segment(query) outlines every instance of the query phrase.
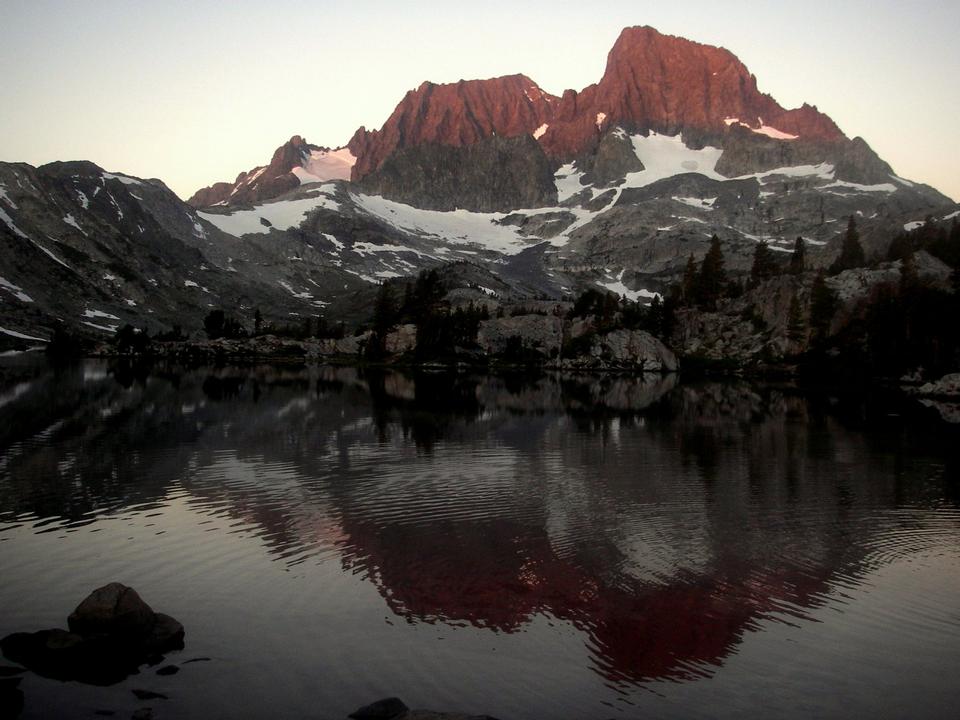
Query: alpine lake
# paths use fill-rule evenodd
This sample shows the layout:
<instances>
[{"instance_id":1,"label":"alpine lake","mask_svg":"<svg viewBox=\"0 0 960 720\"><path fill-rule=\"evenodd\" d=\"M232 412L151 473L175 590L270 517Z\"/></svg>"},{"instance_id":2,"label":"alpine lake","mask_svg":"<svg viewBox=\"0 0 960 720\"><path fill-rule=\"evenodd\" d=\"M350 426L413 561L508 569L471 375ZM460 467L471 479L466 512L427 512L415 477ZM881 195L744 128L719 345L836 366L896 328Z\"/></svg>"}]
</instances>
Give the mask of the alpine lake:
<instances>
[{"instance_id":1,"label":"alpine lake","mask_svg":"<svg viewBox=\"0 0 960 720\"><path fill-rule=\"evenodd\" d=\"M65 618L91 590L116 580L134 588L151 607L182 622L186 645L161 660L178 672L158 675L155 663L110 686L58 680L29 671L19 674L24 718L129 717L149 706L155 718L341 718L373 700L397 695L411 707L489 715L504 720L619 718L956 718L960 702L960 426L944 419L949 410L892 391L861 393L732 380L696 382L673 376L483 374L320 367L139 368L94 360L21 374L0 389L0 636L64 626Z\"/></svg>"}]
</instances>

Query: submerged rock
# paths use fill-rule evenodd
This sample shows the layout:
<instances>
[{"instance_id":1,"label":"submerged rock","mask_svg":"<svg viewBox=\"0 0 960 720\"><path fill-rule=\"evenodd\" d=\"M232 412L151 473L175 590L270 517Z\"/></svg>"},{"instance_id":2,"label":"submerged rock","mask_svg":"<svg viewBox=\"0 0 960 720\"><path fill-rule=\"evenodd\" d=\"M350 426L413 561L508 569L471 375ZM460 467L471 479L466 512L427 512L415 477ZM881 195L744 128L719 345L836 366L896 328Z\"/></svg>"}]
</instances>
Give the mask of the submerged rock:
<instances>
[{"instance_id":1,"label":"submerged rock","mask_svg":"<svg viewBox=\"0 0 960 720\"><path fill-rule=\"evenodd\" d=\"M406 713L409 709L403 701L395 697L389 697L359 708L348 716L354 720L390 720Z\"/></svg>"},{"instance_id":2,"label":"submerged rock","mask_svg":"<svg viewBox=\"0 0 960 720\"><path fill-rule=\"evenodd\" d=\"M476 716L459 713L452 713L429 710L409 709L399 698L391 697L374 702L355 711L348 716L354 720L496 720L488 715Z\"/></svg>"},{"instance_id":3,"label":"submerged rock","mask_svg":"<svg viewBox=\"0 0 960 720\"><path fill-rule=\"evenodd\" d=\"M6 657L43 676L63 680L73 680L99 685L113 684L136 672L141 665L163 653L183 648L184 627L172 617L153 611L134 590L119 583L111 583L93 591L68 617L69 631L57 628L30 633L14 633L0 640L0 649Z\"/></svg>"}]
</instances>

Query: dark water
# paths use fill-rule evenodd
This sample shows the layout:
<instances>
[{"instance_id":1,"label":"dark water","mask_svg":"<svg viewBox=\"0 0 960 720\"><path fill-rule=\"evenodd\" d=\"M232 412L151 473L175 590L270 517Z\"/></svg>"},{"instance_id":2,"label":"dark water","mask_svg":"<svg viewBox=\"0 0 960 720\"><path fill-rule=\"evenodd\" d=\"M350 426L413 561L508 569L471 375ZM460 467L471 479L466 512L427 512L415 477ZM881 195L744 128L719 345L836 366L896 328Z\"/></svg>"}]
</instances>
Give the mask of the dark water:
<instances>
[{"instance_id":1,"label":"dark water","mask_svg":"<svg viewBox=\"0 0 960 720\"><path fill-rule=\"evenodd\" d=\"M25 717L93 717L94 710L113 710L119 718L150 705L158 718L339 717L376 698L398 694L411 706L484 713L503 718L955 718L960 701L960 429L943 421L938 412L907 399L816 394L739 383L679 384L674 380L366 374L350 369L229 369L133 373L93 362L0 389L0 634L64 626L66 614L93 588L115 579L134 586L152 606L181 620L187 629L186 650L166 657L182 669L168 678L148 668L118 685L102 688L24 676ZM161 692L170 699L140 702L131 689Z\"/></svg>"}]
</instances>

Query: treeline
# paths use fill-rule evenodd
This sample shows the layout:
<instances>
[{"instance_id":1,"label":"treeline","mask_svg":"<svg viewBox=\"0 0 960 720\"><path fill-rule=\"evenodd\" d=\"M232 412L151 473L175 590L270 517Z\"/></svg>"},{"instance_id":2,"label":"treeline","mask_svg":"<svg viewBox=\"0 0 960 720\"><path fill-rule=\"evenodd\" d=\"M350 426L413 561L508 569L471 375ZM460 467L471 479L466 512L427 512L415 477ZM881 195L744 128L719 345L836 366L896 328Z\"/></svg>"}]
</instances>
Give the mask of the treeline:
<instances>
[{"instance_id":1,"label":"treeline","mask_svg":"<svg viewBox=\"0 0 960 720\"><path fill-rule=\"evenodd\" d=\"M451 308L445 300L446 291L439 272L435 268L420 272L414 281L385 283L379 287L371 321L371 335L365 347L366 360L380 361L387 356L387 336L392 328L405 324L416 324L416 343L414 354L417 360L445 359L451 356L478 351L477 338L480 323L491 317L485 304L470 304L466 307Z\"/></svg>"}]
</instances>

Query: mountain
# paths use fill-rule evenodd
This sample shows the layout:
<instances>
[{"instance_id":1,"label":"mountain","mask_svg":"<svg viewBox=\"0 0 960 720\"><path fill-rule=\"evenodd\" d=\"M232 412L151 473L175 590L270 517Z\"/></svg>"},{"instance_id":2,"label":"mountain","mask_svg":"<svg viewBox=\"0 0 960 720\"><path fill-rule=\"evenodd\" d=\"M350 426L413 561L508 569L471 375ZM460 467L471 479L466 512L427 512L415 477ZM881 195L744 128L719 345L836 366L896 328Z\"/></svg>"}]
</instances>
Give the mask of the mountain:
<instances>
[{"instance_id":1,"label":"mountain","mask_svg":"<svg viewBox=\"0 0 960 720\"><path fill-rule=\"evenodd\" d=\"M186 203L194 207L203 207L227 204L234 205L249 204L276 197L296 188L301 184L349 178L356 159L348 148L333 149L311 145L299 136L293 136L289 141L276 150L269 164L239 174L234 183L220 182L197 191Z\"/></svg>"},{"instance_id":2,"label":"mountain","mask_svg":"<svg viewBox=\"0 0 960 720\"><path fill-rule=\"evenodd\" d=\"M199 191L184 204L160 182L107 173L90 163L56 163L38 168L0 162L0 296L7 331L47 339L57 320L94 332L109 332L123 321L198 329L210 307L230 308L249 324L255 308L276 322L320 315L332 320L361 320L368 313L379 283L432 267L470 267L460 299L500 303L541 295L557 298L592 286L646 301L680 278L688 257L702 258L713 233L721 238L729 272L746 272L759 241L784 258L799 236L806 240L809 267L828 266L838 253L848 217L855 217L868 256L882 257L894 236L923 222L957 217L959 207L934 189L899 177L861 138L847 138L830 118L809 105L787 110L758 90L756 79L731 52L642 28L625 29L609 54L604 76L593 86L552 97L524 75L440 85L425 83L407 93L380 130L359 129L346 146L331 151L295 136L278 148L268 164Z\"/></svg>"},{"instance_id":3,"label":"mountain","mask_svg":"<svg viewBox=\"0 0 960 720\"><path fill-rule=\"evenodd\" d=\"M502 152L488 152L493 139L533 136L553 170L572 162L580 170L590 169L599 154L606 182L643 169L630 157L618 153L623 166L610 175L610 133L619 130L629 135L682 137L689 150L715 148L723 151L713 168L720 177L733 178L789 167L830 165L833 180L868 185L885 185L895 173L861 138L848 139L832 120L811 105L789 110L758 90L757 79L730 51L663 34L650 27L625 28L611 49L601 81L580 91L568 90L558 97L548 94L524 74L446 84L425 83L407 93L379 131L359 128L344 148L334 151L319 149L296 137L278 149L269 165L241 173L233 184L220 183L197 192L188 202L194 206L241 206L278 197L305 182L349 178L372 193L427 209L463 208L481 212L547 206L551 195L537 176L537 167L544 164L527 144L517 143L517 161L507 163ZM490 198L489 185L499 188ZM462 149L479 146L473 154ZM312 169L323 158L324 167Z\"/></svg>"}]
</instances>

